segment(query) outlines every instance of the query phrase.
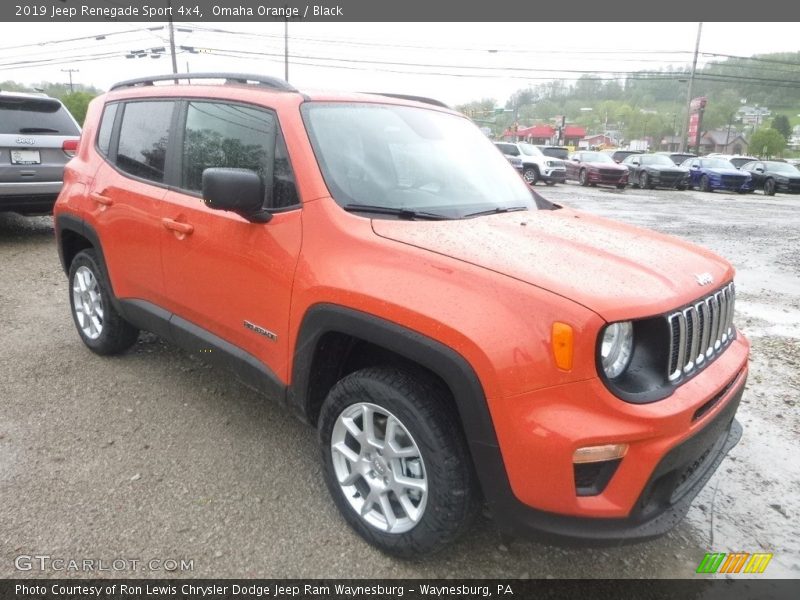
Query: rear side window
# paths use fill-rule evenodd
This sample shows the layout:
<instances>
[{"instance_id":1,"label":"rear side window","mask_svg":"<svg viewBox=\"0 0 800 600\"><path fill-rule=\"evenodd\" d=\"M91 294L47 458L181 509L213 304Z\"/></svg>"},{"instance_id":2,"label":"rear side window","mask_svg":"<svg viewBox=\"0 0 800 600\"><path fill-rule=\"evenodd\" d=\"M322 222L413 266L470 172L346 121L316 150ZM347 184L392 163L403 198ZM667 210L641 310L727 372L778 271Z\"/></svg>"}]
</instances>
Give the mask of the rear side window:
<instances>
[{"instance_id":1,"label":"rear side window","mask_svg":"<svg viewBox=\"0 0 800 600\"><path fill-rule=\"evenodd\" d=\"M272 198L271 208L279 208L298 204L298 199L288 153L278 128L275 116L268 111L232 103L188 102L183 148L181 187L188 190L198 192L202 190L202 174L205 169L217 167L246 169L254 171L262 178L267 196Z\"/></svg>"},{"instance_id":2,"label":"rear side window","mask_svg":"<svg viewBox=\"0 0 800 600\"><path fill-rule=\"evenodd\" d=\"M80 136L80 130L62 104L53 98L42 98L4 97L0 96L0 134L58 135L65 136Z\"/></svg>"},{"instance_id":3,"label":"rear side window","mask_svg":"<svg viewBox=\"0 0 800 600\"><path fill-rule=\"evenodd\" d=\"M97 145L99 149L104 155L108 155L113 127L119 104L114 104L110 104L105 107L98 133Z\"/></svg>"},{"instance_id":4,"label":"rear side window","mask_svg":"<svg viewBox=\"0 0 800 600\"><path fill-rule=\"evenodd\" d=\"M146 101L144 102L130 102L125 105L121 124L116 162L118 168L129 174L159 183L164 182L165 161L173 110L175 103L171 101Z\"/></svg>"}]
</instances>

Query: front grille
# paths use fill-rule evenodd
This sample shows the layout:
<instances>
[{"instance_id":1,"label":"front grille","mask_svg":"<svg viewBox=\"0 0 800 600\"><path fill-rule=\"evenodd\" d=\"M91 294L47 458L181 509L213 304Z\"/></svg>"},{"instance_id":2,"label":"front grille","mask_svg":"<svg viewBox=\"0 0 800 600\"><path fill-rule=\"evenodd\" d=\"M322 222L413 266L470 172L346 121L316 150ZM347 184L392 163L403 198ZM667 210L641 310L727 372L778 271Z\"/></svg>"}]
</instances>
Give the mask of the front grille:
<instances>
[{"instance_id":1,"label":"front grille","mask_svg":"<svg viewBox=\"0 0 800 600\"><path fill-rule=\"evenodd\" d=\"M718 291L677 312L670 314L667 318L670 329L670 345L668 375L670 381L675 382L688 375L709 362L729 344L733 337L733 321L735 294L734 284L730 283Z\"/></svg>"},{"instance_id":2,"label":"front grille","mask_svg":"<svg viewBox=\"0 0 800 600\"><path fill-rule=\"evenodd\" d=\"M794 193L800 193L800 179L794 179L789 181L788 188L789 192Z\"/></svg>"},{"instance_id":3,"label":"front grille","mask_svg":"<svg viewBox=\"0 0 800 600\"><path fill-rule=\"evenodd\" d=\"M736 175L722 175L721 178L722 186L728 188L739 188L744 185L747 177Z\"/></svg>"},{"instance_id":4,"label":"front grille","mask_svg":"<svg viewBox=\"0 0 800 600\"><path fill-rule=\"evenodd\" d=\"M662 184L666 186L670 186L678 184L685 176L681 173L666 173L662 172L659 176L659 180Z\"/></svg>"},{"instance_id":5,"label":"front grille","mask_svg":"<svg viewBox=\"0 0 800 600\"><path fill-rule=\"evenodd\" d=\"M614 169L599 169L600 175L605 178L618 178L622 175L621 171Z\"/></svg>"}]
</instances>

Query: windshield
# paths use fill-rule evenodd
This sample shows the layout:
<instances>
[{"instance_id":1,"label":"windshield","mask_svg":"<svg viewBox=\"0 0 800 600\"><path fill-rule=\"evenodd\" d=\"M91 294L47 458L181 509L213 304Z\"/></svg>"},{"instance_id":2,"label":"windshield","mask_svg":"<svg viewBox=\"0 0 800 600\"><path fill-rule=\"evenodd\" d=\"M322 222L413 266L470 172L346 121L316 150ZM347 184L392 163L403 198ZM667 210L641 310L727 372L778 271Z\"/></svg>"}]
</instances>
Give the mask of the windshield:
<instances>
[{"instance_id":1,"label":"windshield","mask_svg":"<svg viewBox=\"0 0 800 600\"><path fill-rule=\"evenodd\" d=\"M702 162L703 167L707 168L736 169L730 161L724 159L716 158L710 159L704 159Z\"/></svg>"},{"instance_id":2,"label":"windshield","mask_svg":"<svg viewBox=\"0 0 800 600\"><path fill-rule=\"evenodd\" d=\"M640 164L651 165L658 165L669 166L674 167L675 165L673 161L666 156L660 155L640 155Z\"/></svg>"},{"instance_id":3,"label":"windshield","mask_svg":"<svg viewBox=\"0 0 800 600\"><path fill-rule=\"evenodd\" d=\"M479 212L519 208L536 209L530 190L516 171L480 130L465 118L423 108L365 103L310 103L303 104L302 111L313 149L328 188L337 203L349 209L357 209L358 205L408 211L421 211L450 218L459 218Z\"/></svg>"},{"instance_id":4,"label":"windshield","mask_svg":"<svg viewBox=\"0 0 800 600\"><path fill-rule=\"evenodd\" d=\"M769 161L764 163L765 167L767 171L771 171L788 175L800 175L800 171L795 167L787 163L773 161Z\"/></svg>"},{"instance_id":5,"label":"windshield","mask_svg":"<svg viewBox=\"0 0 800 600\"><path fill-rule=\"evenodd\" d=\"M525 143L520 143L519 146L523 153L528 156L535 156L539 157L543 156L542 152L535 146Z\"/></svg>"},{"instance_id":6,"label":"windshield","mask_svg":"<svg viewBox=\"0 0 800 600\"><path fill-rule=\"evenodd\" d=\"M81 133L76 125L59 102L53 99L45 98L10 97L0 97L0 133L9 134L65 135L77 136Z\"/></svg>"},{"instance_id":7,"label":"windshield","mask_svg":"<svg viewBox=\"0 0 800 600\"><path fill-rule=\"evenodd\" d=\"M615 161L608 155L603 153L597 152L584 152L579 158L585 162L589 162L610 163L615 164Z\"/></svg>"}]
</instances>

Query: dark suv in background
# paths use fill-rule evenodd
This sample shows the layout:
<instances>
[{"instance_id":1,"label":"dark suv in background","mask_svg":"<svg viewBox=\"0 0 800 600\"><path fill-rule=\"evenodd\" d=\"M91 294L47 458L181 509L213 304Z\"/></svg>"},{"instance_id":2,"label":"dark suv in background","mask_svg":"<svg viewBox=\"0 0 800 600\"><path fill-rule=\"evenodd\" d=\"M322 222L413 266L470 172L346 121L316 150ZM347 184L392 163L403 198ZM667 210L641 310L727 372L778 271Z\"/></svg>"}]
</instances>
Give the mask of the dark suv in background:
<instances>
[{"instance_id":1,"label":"dark suv in background","mask_svg":"<svg viewBox=\"0 0 800 600\"><path fill-rule=\"evenodd\" d=\"M13 211L25 214L39 214L50 213L61 189L64 166L75 153L80 135L80 126L60 101L42 94L33 94L14 92L0 92L0 212Z\"/></svg>"}]
</instances>

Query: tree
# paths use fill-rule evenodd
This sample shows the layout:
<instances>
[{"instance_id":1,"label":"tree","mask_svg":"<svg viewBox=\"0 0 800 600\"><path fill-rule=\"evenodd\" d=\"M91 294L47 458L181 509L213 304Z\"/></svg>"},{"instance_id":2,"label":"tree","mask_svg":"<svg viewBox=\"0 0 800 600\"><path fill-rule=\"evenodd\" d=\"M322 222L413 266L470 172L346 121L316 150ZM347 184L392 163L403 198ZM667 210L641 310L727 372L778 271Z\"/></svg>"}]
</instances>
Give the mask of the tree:
<instances>
[{"instance_id":1,"label":"tree","mask_svg":"<svg viewBox=\"0 0 800 600\"><path fill-rule=\"evenodd\" d=\"M80 91L64 95L61 99L64 104L79 124L83 125L89 103L95 96L87 92Z\"/></svg>"},{"instance_id":2,"label":"tree","mask_svg":"<svg viewBox=\"0 0 800 600\"><path fill-rule=\"evenodd\" d=\"M761 128L753 133L749 142L749 147L750 151L764 158L769 158L781 154L786 145L786 140L778 130L771 128Z\"/></svg>"},{"instance_id":3,"label":"tree","mask_svg":"<svg viewBox=\"0 0 800 600\"><path fill-rule=\"evenodd\" d=\"M778 115L773 119L771 127L779 132L783 136L786 141L788 141L792 134L791 130L791 126L788 117L785 115Z\"/></svg>"}]
</instances>

